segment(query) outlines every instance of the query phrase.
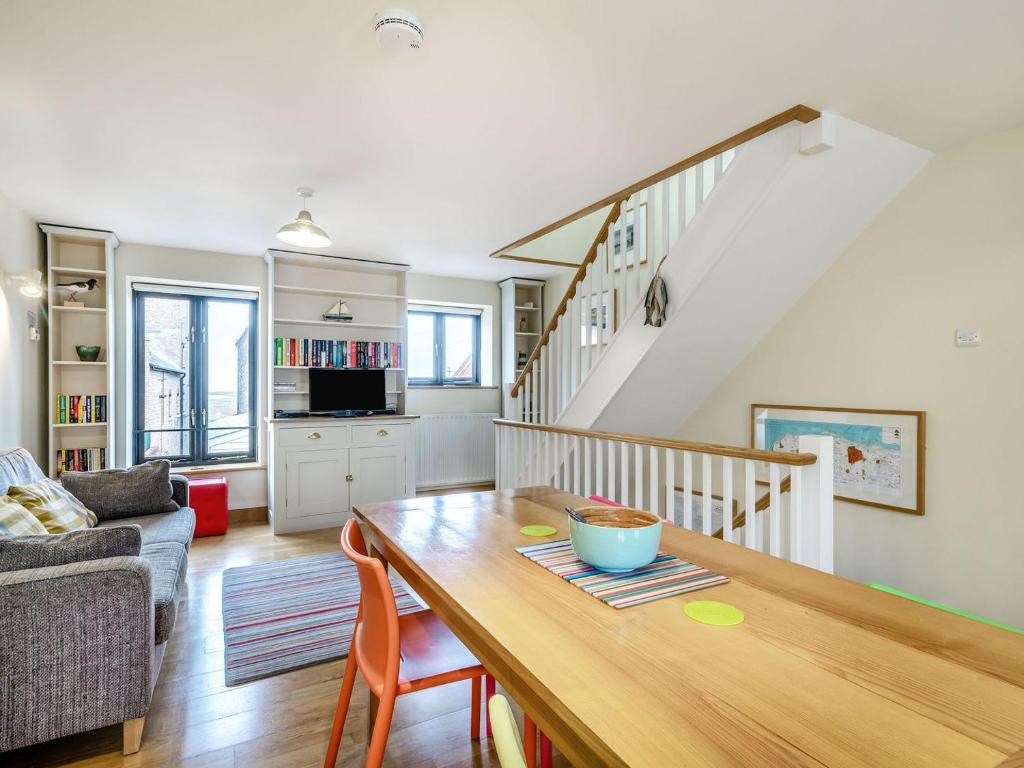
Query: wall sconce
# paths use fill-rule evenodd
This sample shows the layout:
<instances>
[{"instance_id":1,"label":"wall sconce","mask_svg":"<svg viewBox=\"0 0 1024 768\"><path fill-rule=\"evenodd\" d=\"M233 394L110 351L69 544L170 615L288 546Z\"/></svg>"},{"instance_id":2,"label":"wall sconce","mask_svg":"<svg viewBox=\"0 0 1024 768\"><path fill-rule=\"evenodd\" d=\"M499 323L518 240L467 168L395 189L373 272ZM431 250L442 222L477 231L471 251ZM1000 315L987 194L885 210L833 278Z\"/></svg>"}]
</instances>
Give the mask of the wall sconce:
<instances>
[{"instance_id":1,"label":"wall sconce","mask_svg":"<svg viewBox=\"0 0 1024 768\"><path fill-rule=\"evenodd\" d=\"M20 284L19 292L23 295L30 298L37 298L43 295L41 284L42 273L38 270L30 270L22 275L18 275L5 272L4 275L5 284L10 285Z\"/></svg>"}]
</instances>

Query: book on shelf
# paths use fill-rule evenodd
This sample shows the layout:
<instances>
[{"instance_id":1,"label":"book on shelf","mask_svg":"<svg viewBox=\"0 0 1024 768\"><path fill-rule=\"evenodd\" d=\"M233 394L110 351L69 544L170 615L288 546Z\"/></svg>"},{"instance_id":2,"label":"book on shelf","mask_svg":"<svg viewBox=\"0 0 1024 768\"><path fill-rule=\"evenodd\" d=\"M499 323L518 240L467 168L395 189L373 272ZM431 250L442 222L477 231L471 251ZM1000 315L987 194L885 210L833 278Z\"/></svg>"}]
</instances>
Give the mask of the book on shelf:
<instances>
[{"instance_id":1,"label":"book on shelf","mask_svg":"<svg viewBox=\"0 0 1024 768\"><path fill-rule=\"evenodd\" d=\"M106 448L97 447L95 448L65 449L56 451L56 474L67 471L89 471L106 469Z\"/></svg>"},{"instance_id":2,"label":"book on shelf","mask_svg":"<svg viewBox=\"0 0 1024 768\"><path fill-rule=\"evenodd\" d=\"M107 421L107 396L92 394L57 394L55 408L55 424L65 424L103 423Z\"/></svg>"},{"instance_id":3,"label":"book on shelf","mask_svg":"<svg viewBox=\"0 0 1024 768\"><path fill-rule=\"evenodd\" d=\"M367 368L399 368L402 364L401 344L397 342L361 341L276 337L275 342L275 365L281 367Z\"/></svg>"}]
</instances>

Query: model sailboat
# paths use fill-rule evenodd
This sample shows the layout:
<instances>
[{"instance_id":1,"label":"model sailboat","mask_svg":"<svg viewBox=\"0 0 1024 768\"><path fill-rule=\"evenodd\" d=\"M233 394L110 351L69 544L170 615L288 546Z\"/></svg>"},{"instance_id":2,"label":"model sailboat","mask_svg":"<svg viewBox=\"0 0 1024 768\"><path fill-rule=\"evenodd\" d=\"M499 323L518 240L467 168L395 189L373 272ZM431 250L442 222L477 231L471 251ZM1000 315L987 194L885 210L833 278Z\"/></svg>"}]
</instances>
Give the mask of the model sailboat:
<instances>
[{"instance_id":1,"label":"model sailboat","mask_svg":"<svg viewBox=\"0 0 1024 768\"><path fill-rule=\"evenodd\" d=\"M327 321L342 322L351 322L353 317L346 303L339 299L335 304L322 315L323 320Z\"/></svg>"}]
</instances>

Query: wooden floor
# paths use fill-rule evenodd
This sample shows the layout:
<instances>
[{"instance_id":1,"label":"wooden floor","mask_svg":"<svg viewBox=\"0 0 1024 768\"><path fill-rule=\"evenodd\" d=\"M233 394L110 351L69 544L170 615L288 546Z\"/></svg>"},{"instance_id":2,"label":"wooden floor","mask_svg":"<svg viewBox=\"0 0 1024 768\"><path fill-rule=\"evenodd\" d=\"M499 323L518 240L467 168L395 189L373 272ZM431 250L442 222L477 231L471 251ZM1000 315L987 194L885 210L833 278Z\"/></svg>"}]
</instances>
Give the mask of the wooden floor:
<instances>
[{"instance_id":1,"label":"wooden floor","mask_svg":"<svg viewBox=\"0 0 1024 768\"><path fill-rule=\"evenodd\" d=\"M339 529L275 537L265 523L233 524L227 535L196 540L192 546L187 585L147 720L140 753L126 757L121 754L121 728L111 727L0 755L0 764L7 768L29 766L230 768L237 766L268 768L301 768L321 765L345 662L334 661L234 687L225 688L221 610L221 575L225 568L337 550ZM396 768L450 768L499 766L487 740L475 743L469 739L469 681L399 698L384 765ZM350 768L363 765L367 693L360 680L354 696L338 765ZM555 766L566 766L564 759L556 755Z\"/></svg>"}]
</instances>

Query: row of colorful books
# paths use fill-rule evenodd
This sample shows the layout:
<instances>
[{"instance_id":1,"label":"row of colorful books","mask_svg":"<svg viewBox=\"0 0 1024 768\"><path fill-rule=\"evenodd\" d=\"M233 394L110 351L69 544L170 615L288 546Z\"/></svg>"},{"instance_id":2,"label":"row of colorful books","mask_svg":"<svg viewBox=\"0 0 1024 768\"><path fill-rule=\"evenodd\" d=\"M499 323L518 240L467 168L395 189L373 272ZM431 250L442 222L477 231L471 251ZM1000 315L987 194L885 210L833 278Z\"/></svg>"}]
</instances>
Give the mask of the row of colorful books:
<instances>
[{"instance_id":1,"label":"row of colorful books","mask_svg":"<svg viewBox=\"0 0 1024 768\"><path fill-rule=\"evenodd\" d=\"M398 368L402 366L401 344L396 342L356 341L325 339L303 339L276 337L275 342L275 365L290 367L365 368Z\"/></svg>"},{"instance_id":2,"label":"row of colorful books","mask_svg":"<svg viewBox=\"0 0 1024 768\"><path fill-rule=\"evenodd\" d=\"M76 449L57 450L56 455L56 465L57 473L68 471L89 471L106 469L106 448L82 448Z\"/></svg>"},{"instance_id":3,"label":"row of colorful books","mask_svg":"<svg viewBox=\"0 0 1024 768\"><path fill-rule=\"evenodd\" d=\"M102 423L107 422L107 395L82 395L60 394L56 396L55 424Z\"/></svg>"}]
</instances>

